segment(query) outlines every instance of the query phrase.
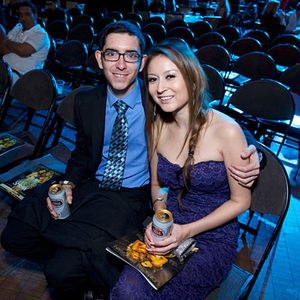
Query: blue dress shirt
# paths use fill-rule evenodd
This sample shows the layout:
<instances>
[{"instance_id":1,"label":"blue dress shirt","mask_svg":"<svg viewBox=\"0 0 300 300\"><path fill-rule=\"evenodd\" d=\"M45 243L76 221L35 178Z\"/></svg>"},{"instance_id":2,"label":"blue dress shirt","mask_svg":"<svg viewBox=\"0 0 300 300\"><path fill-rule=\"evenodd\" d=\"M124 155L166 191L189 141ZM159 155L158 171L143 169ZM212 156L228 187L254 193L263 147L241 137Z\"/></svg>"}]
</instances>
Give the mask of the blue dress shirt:
<instances>
[{"instance_id":1,"label":"blue dress shirt","mask_svg":"<svg viewBox=\"0 0 300 300\"><path fill-rule=\"evenodd\" d=\"M127 96L121 99L123 101L129 106L126 113L126 119L127 117L129 131L128 146L122 185L122 187L131 188L143 186L149 183L149 167L147 151L147 146L145 130L145 114L142 102L139 83L136 80L136 85ZM113 105L113 104L120 99L113 94L108 86L107 95L107 102L105 116L105 126L103 150L101 162L96 173L97 179L101 181L103 176L104 171L108 156L109 147L113 126L117 113Z\"/></svg>"}]
</instances>

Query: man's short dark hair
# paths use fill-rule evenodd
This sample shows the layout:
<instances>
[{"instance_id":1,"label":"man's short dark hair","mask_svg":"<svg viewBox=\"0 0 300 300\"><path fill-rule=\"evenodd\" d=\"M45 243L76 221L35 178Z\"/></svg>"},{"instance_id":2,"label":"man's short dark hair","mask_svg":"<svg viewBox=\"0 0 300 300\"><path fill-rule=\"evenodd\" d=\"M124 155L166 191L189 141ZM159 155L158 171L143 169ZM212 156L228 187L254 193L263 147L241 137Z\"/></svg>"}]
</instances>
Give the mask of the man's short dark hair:
<instances>
[{"instance_id":1,"label":"man's short dark hair","mask_svg":"<svg viewBox=\"0 0 300 300\"><path fill-rule=\"evenodd\" d=\"M142 55L143 54L145 50L145 40L143 34L139 28L135 25L132 23L128 21L117 21L119 22L114 22L109 24L102 30L99 41L99 48L102 50L105 44L107 36L112 33L126 33L130 35L131 36L136 36L138 40Z\"/></svg>"},{"instance_id":2,"label":"man's short dark hair","mask_svg":"<svg viewBox=\"0 0 300 300\"><path fill-rule=\"evenodd\" d=\"M18 4L19 9L21 7L30 7L33 13L33 14L37 14L38 12L37 8L34 3L33 3L30 1L23 1Z\"/></svg>"}]
</instances>

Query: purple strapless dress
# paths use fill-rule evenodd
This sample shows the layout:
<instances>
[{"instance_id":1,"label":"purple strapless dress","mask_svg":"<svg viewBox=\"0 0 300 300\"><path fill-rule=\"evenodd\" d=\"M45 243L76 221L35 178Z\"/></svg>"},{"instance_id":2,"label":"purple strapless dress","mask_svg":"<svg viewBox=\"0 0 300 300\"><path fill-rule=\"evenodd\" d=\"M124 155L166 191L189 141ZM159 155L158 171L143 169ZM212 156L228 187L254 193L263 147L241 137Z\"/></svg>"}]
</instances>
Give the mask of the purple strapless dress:
<instances>
[{"instance_id":1,"label":"purple strapless dress","mask_svg":"<svg viewBox=\"0 0 300 300\"><path fill-rule=\"evenodd\" d=\"M153 289L141 275L134 269L126 265L117 283L111 292L111 299L132 299L140 300L153 299L157 300L161 299L176 300L185 298L189 300L196 299L204 299L210 291L219 285L230 269L235 257L239 228L237 221L236 219L220 227L193 237L197 240L197 246L200 250L192 256L181 271L165 285L157 291ZM161 185L169 187L168 200L168 209L172 212L174 219L174 223L180 224L184 224L196 221L206 216L229 199L230 194L225 165L223 161L210 161L200 162L194 165L191 174L191 187L189 191L183 198L183 207L180 208L177 201L177 196L183 185L182 169L179 165L171 163L166 158L159 154L158 159L158 175Z\"/></svg>"}]
</instances>

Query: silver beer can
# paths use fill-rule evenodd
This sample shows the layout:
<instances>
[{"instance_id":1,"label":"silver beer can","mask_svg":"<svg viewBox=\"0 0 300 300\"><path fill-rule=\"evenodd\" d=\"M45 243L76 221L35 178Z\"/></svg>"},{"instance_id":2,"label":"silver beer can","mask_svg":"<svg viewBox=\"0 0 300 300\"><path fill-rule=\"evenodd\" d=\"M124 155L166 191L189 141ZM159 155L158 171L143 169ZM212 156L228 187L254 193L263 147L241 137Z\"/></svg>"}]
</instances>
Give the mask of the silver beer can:
<instances>
[{"instance_id":1,"label":"silver beer can","mask_svg":"<svg viewBox=\"0 0 300 300\"><path fill-rule=\"evenodd\" d=\"M66 197L66 193L61 184L54 184L49 187L49 189L48 194L54 209L58 216L58 219L63 219L67 218L70 214L70 208L68 203L67 202Z\"/></svg>"},{"instance_id":2,"label":"silver beer can","mask_svg":"<svg viewBox=\"0 0 300 300\"><path fill-rule=\"evenodd\" d=\"M152 224L152 228L153 236L155 240L162 240L168 236L170 232L173 222L173 218L172 214L169 210L163 209L161 209L156 212L153 217Z\"/></svg>"}]
</instances>

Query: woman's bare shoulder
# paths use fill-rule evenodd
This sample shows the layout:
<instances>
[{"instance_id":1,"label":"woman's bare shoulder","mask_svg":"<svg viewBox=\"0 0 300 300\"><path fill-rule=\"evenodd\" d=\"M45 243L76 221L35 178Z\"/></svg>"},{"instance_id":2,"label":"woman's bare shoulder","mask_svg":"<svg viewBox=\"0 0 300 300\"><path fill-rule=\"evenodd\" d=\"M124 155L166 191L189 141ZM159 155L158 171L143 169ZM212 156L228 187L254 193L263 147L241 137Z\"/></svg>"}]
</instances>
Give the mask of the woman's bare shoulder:
<instances>
[{"instance_id":1,"label":"woman's bare shoulder","mask_svg":"<svg viewBox=\"0 0 300 300\"><path fill-rule=\"evenodd\" d=\"M209 127L220 137L224 137L228 138L230 136L235 137L242 134L242 130L239 124L233 119L227 115L219 111L213 109L210 111L210 115L209 119L212 121L209 123Z\"/></svg>"}]
</instances>

